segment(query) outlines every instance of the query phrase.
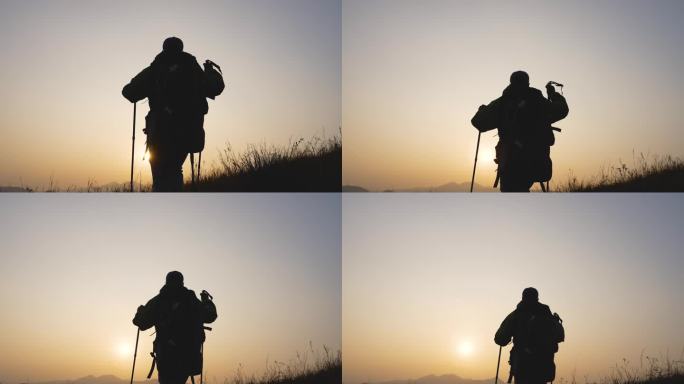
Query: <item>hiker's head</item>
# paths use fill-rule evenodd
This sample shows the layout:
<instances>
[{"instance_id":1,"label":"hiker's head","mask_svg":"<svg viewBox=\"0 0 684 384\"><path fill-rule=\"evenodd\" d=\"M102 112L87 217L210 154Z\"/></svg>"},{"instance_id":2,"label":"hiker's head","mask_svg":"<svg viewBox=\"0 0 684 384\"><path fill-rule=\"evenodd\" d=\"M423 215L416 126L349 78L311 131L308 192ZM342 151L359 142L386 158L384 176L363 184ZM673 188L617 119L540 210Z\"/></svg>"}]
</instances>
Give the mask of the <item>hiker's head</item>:
<instances>
[{"instance_id":1,"label":"hiker's head","mask_svg":"<svg viewBox=\"0 0 684 384\"><path fill-rule=\"evenodd\" d=\"M535 288L531 287L530 287L523 289L522 296L522 300L525 302L534 302L538 301L538 292Z\"/></svg>"},{"instance_id":2,"label":"hiker's head","mask_svg":"<svg viewBox=\"0 0 684 384\"><path fill-rule=\"evenodd\" d=\"M176 37L169 37L164 41L163 46L163 51L166 52L172 52L179 53L183 51L183 44L182 40Z\"/></svg>"},{"instance_id":3,"label":"hiker's head","mask_svg":"<svg viewBox=\"0 0 684 384\"><path fill-rule=\"evenodd\" d=\"M526 72L522 71L516 71L511 74L510 79L510 84L513 89L518 90L523 90L529 88L529 76Z\"/></svg>"},{"instance_id":4,"label":"hiker's head","mask_svg":"<svg viewBox=\"0 0 684 384\"><path fill-rule=\"evenodd\" d=\"M170 271L166 276L166 286L178 288L183 287L184 283L183 280L183 276L180 272L176 271Z\"/></svg>"}]
</instances>

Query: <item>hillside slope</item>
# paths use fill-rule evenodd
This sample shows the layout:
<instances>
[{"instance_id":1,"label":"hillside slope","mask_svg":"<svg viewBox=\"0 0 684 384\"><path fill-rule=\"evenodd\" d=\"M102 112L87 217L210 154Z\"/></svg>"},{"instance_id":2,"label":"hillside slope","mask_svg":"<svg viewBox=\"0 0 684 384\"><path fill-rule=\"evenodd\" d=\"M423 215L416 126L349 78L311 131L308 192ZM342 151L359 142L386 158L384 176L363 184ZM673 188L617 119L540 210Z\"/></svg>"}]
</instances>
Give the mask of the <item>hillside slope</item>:
<instances>
[{"instance_id":1,"label":"hillside slope","mask_svg":"<svg viewBox=\"0 0 684 384\"><path fill-rule=\"evenodd\" d=\"M338 137L326 141L314 140L305 143L300 140L283 147L269 146L251 146L245 153L235 154L228 148L221 155L219 167L212 170L195 185L190 182L185 183L185 191L214 192L340 192L342 187L341 183L342 167L342 144Z\"/></svg>"},{"instance_id":2,"label":"hillside slope","mask_svg":"<svg viewBox=\"0 0 684 384\"><path fill-rule=\"evenodd\" d=\"M599 175L588 181L581 181L573 177L568 180L566 184L559 187L559 191L564 192L684 192L684 161L670 156L649 158L642 155L635 161L634 167L629 167L623 163L618 166L611 167L601 170Z\"/></svg>"}]
</instances>

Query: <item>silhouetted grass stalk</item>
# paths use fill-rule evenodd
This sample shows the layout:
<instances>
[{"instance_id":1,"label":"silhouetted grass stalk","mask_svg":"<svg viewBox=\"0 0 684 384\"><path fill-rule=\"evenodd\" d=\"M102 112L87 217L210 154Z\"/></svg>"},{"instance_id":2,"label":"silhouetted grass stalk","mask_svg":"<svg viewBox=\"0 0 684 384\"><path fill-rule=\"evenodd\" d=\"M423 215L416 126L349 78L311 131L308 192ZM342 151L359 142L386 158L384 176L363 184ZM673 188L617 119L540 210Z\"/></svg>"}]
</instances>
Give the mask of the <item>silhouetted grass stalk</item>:
<instances>
[{"instance_id":1,"label":"silhouetted grass stalk","mask_svg":"<svg viewBox=\"0 0 684 384\"><path fill-rule=\"evenodd\" d=\"M649 185L652 191L669 190L678 190L683 182L682 177L684 173L684 162L679 157L638 154L633 153L633 166L629 166L621 160L617 166L602 167L599 174L588 181L580 180L571 175L566 184L559 187L560 192L624 191L636 190L641 191L649 190Z\"/></svg>"},{"instance_id":2,"label":"silhouetted grass stalk","mask_svg":"<svg viewBox=\"0 0 684 384\"><path fill-rule=\"evenodd\" d=\"M221 168L215 170L208 178L217 177L230 177L242 174L254 173L273 166L297 160L308 159L317 159L341 149L342 144L340 137L335 137L325 140L318 137L314 137L306 141L302 138L295 141L291 141L286 145L280 146L263 144L259 145L249 145L245 151L240 153L235 153L229 143L219 156Z\"/></svg>"},{"instance_id":3,"label":"silhouetted grass stalk","mask_svg":"<svg viewBox=\"0 0 684 384\"><path fill-rule=\"evenodd\" d=\"M310 343L309 350L301 354L297 352L296 357L288 362L275 361L272 363L268 363L264 373L260 376L253 375L249 376L245 375L241 366L239 366L232 380L226 379L223 384L297 384L320 383L341 383L342 378L341 373L341 352L334 353L324 346L322 351L315 351Z\"/></svg>"}]
</instances>

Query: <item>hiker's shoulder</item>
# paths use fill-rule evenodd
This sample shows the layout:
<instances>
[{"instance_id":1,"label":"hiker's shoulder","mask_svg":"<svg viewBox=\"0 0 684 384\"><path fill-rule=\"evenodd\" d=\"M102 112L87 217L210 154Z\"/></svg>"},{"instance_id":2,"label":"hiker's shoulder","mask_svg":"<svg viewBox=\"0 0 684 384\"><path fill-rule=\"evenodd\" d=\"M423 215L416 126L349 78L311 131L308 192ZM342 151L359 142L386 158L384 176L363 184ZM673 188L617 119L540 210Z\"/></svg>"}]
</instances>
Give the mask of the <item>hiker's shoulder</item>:
<instances>
[{"instance_id":1,"label":"hiker's shoulder","mask_svg":"<svg viewBox=\"0 0 684 384\"><path fill-rule=\"evenodd\" d=\"M529 87L528 92L529 97L531 97L537 99L541 99L546 100L546 99L543 95L542 91L538 89L533 87Z\"/></svg>"},{"instance_id":2,"label":"hiker's shoulder","mask_svg":"<svg viewBox=\"0 0 684 384\"><path fill-rule=\"evenodd\" d=\"M537 312L543 314L547 315L551 315L551 311L549 306L545 304L541 303L538 303L537 308L536 307Z\"/></svg>"},{"instance_id":3,"label":"hiker's shoulder","mask_svg":"<svg viewBox=\"0 0 684 384\"><path fill-rule=\"evenodd\" d=\"M191 64L195 64L199 65L199 64L195 56L189 53L185 52L181 52L180 57L183 62Z\"/></svg>"},{"instance_id":4,"label":"hiker's shoulder","mask_svg":"<svg viewBox=\"0 0 684 384\"><path fill-rule=\"evenodd\" d=\"M184 288L183 295L184 296L189 299L196 299L197 301L197 296L193 290L186 288Z\"/></svg>"}]
</instances>

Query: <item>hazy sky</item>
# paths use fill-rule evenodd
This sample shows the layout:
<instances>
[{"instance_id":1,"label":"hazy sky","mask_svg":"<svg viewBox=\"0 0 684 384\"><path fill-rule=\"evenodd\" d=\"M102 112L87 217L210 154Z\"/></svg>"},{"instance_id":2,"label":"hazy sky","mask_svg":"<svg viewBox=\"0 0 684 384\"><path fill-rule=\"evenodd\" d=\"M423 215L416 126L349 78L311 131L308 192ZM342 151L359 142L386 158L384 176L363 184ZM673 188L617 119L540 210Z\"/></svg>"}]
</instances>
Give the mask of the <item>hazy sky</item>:
<instances>
[{"instance_id":1,"label":"hazy sky","mask_svg":"<svg viewBox=\"0 0 684 384\"><path fill-rule=\"evenodd\" d=\"M570 169L581 178L597 175L601 166L615 165L621 160L632 166L632 151L684 157L684 137L681 133L682 113L684 53L682 49L684 2L678 0L646 1L625 0L587 1L550 1L344 0L343 5L342 82L342 115L344 130L343 182L376 189L439 185L451 181L469 181L478 133L469 122L479 106L497 98L508 83L511 72L521 69L529 72L532 86L542 89L549 79L565 84L564 92L570 107L569 117L556 125L563 129L552 151L556 182L566 181ZM490 186L494 180L493 148L496 142L495 131L483 135L477 181Z\"/></svg>"},{"instance_id":2,"label":"hazy sky","mask_svg":"<svg viewBox=\"0 0 684 384\"><path fill-rule=\"evenodd\" d=\"M160 52L164 38L174 35L183 39L187 51L196 56L200 64L210 58L221 66L227 87L223 94L210 104L210 111L206 119L207 142L204 157L209 168L228 141L238 153L248 144L285 144L291 139L308 138L314 135L330 137L339 133L340 105L341 4L339 0L247 0L190 2L175 0L170 1L38 0L33 1L1 0L0 5L0 45L3 51L3 66L0 72L0 185L47 186L51 175L60 186L84 185L90 180L100 183L128 181L130 164L132 105L121 96L121 89ZM148 104L138 103L138 137L136 143L136 179L140 170L144 181L150 181L149 166L142 161L145 140L142 129Z\"/></svg>"},{"instance_id":3,"label":"hazy sky","mask_svg":"<svg viewBox=\"0 0 684 384\"><path fill-rule=\"evenodd\" d=\"M453 373L468 378L493 378L495 373L498 348L493 341L494 333L506 315L514 309L524 288L532 285L539 290L540 300L563 318L567 337L556 357L559 377L570 379L574 372L578 381L607 374L626 357L638 368L640 352L662 358L669 351L671 360L681 359L684 346L682 294L684 287L684 260L681 256L684 207L681 195L630 195L544 196L540 199L527 196L477 196L384 194L343 196L343 378L345 383L414 378L429 374ZM503 350L501 378L508 377L508 346Z\"/></svg>"},{"instance_id":4,"label":"hazy sky","mask_svg":"<svg viewBox=\"0 0 684 384\"><path fill-rule=\"evenodd\" d=\"M112 374L127 379L130 373L136 329L131 321L137 307L158 293L168 271L179 270L184 274L186 286L198 293L205 289L213 294L219 315L205 343L205 377L220 383L232 376L240 362L246 374L263 372L267 361L288 361L308 349L310 341L316 349L326 345L336 352L341 346L340 198L337 194L253 195L155 196L134 198L121 195L25 196L5 195L0 202L0 308L0 381L7 384L28 380L72 379L90 374ZM141 332L136 379L142 380L151 366L152 330Z\"/></svg>"}]
</instances>

